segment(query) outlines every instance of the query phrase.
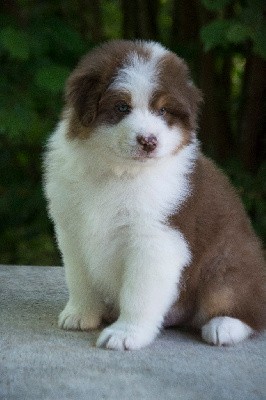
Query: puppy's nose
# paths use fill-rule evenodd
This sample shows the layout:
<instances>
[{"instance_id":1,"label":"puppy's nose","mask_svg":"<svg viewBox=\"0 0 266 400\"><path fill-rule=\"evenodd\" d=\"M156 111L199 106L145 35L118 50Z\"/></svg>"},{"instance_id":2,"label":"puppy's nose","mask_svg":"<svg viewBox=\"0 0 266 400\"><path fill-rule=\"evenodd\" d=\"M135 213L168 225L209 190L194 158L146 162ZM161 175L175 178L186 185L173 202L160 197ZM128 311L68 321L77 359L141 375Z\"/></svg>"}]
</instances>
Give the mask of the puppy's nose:
<instances>
[{"instance_id":1,"label":"puppy's nose","mask_svg":"<svg viewBox=\"0 0 266 400\"><path fill-rule=\"evenodd\" d=\"M148 136L138 135L136 139L137 139L137 142L141 145L142 149L148 153L153 151L156 148L157 144L158 141L156 136L152 134Z\"/></svg>"}]
</instances>

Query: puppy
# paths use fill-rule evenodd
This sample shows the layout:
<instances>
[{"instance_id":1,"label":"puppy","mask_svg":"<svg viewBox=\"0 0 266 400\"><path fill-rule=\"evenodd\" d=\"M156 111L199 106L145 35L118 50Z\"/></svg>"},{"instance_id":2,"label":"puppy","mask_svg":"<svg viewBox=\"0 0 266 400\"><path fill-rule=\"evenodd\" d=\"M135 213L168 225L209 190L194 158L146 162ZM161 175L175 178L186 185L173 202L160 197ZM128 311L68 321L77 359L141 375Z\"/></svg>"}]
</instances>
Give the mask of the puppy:
<instances>
[{"instance_id":1,"label":"puppy","mask_svg":"<svg viewBox=\"0 0 266 400\"><path fill-rule=\"evenodd\" d=\"M70 297L59 317L60 328L88 330L98 328L104 319L113 323L99 335L97 346L122 350L138 349L151 343L162 327L184 325L201 329L202 338L208 343L218 345L232 345L242 340L266 326L266 307L265 268L262 250L238 197L227 179L210 160L202 156L196 136L197 114L202 94L191 82L185 62L157 43L141 41L112 41L95 49L82 59L68 80L66 88L66 104L61 121L49 141L45 157L45 190L65 268Z\"/></svg>"}]
</instances>

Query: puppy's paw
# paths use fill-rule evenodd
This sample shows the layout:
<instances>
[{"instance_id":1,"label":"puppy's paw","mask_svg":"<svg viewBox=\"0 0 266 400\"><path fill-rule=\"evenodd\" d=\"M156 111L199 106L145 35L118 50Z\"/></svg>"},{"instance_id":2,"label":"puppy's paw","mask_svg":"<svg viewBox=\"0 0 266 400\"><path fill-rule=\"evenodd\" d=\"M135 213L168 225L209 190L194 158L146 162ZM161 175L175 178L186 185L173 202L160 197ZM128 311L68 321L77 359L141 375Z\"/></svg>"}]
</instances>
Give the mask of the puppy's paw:
<instances>
[{"instance_id":1,"label":"puppy's paw","mask_svg":"<svg viewBox=\"0 0 266 400\"><path fill-rule=\"evenodd\" d=\"M202 327L202 338L208 343L220 346L225 345L232 345L237 343L243 340L248 337L254 332L252 328L238 319L229 317L215 317Z\"/></svg>"},{"instance_id":2,"label":"puppy's paw","mask_svg":"<svg viewBox=\"0 0 266 400\"><path fill-rule=\"evenodd\" d=\"M139 349L150 344L155 337L157 332L156 328L152 330L145 327L139 326L128 323L117 321L109 327L103 330L96 344L98 348L99 347L116 350L130 350Z\"/></svg>"},{"instance_id":3,"label":"puppy's paw","mask_svg":"<svg viewBox=\"0 0 266 400\"><path fill-rule=\"evenodd\" d=\"M79 309L72 306L67 305L64 310L60 313L58 323L60 328L68 330L85 330L83 331L95 329L100 325L101 321L101 317L100 313L89 311Z\"/></svg>"}]
</instances>

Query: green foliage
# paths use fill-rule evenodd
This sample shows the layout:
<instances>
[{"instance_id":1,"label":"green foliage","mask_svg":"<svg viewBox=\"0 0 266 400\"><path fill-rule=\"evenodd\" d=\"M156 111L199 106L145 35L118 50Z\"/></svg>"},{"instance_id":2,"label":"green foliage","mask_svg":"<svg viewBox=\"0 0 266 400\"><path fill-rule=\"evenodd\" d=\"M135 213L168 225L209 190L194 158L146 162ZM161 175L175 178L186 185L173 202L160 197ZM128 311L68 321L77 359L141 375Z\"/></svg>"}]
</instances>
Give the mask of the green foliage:
<instances>
[{"instance_id":1,"label":"green foliage","mask_svg":"<svg viewBox=\"0 0 266 400\"><path fill-rule=\"evenodd\" d=\"M0 244L1 262L8 263L59 264L60 260L53 240L51 226L47 217L46 207L41 184L41 155L45 139L56 123L62 107L62 93L66 78L78 59L86 50L89 46L72 25L57 17L57 10L46 9L43 15L36 15L36 9L32 9L25 27L19 27L19 22L10 17L0 16L1 25L0 34L0 55L1 65L0 88L2 95L0 101L0 196Z\"/></svg>"},{"instance_id":2,"label":"green foliage","mask_svg":"<svg viewBox=\"0 0 266 400\"><path fill-rule=\"evenodd\" d=\"M104 5L103 20L103 25L105 29L105 34L107 38L118 38L123 36L122 29L121 31L122 21L122 14L121 9L119 6L119 0L106 0Z\"/></svg>"},{"instance_id":3,"label":"green foliage","mask_svg":"<svg viewBox=\"0 0 266 400\"><path fill-rule=\"evenodd\" d=\"M93 16L83 10L83 4L90 6L91 2L55 1L35 2L28 0L18 0L9 7L8 2L4 2L0 16L0 61L1 65L0 84L0 172L0 263L41 264L60 264L60 258L56 248L51 224L48 219L41 181L41 168L42 154L46 139L57 123L63 104L63 90L66 79L80 57L94 45L93 33L90 24ZM232 75L233 109L238 110L245 58L245 46L247 42L253 44L253 52L266 58L266 27L263 17L263 1L259 0L236 1L232 0L202 0L202 4L214 15L213 20L201 29L201 36L206 51L214 49L222 50L225 54L236 47L238 56L234 55ZM256 229L261 235L266 237L266 203L265 196L266 168L263 164L256 176L247 173L235 159L225 166L234 183L238 187ZM158 19L161 40L190 60L197 60L200 47L198 42L179 43L176 37L168 43L173 20L171 0L159 0L160 12ZM102 30L104 39L122 37L122 19L121 2L117 0L104 0L100 2L103 22ZM230 6L233 11L229 18L225 10ZM198 73L198 63L194 62L196 76ZM231 124L236 124L236 110Z\"/></svg>"},{"instance_id":4,"label":"green foliage","mask_svg":"<svg viewBox=\"0 0 266 400\"><path fill-rule=\"evenodd\" d=\"M266 229L266 162L262 163L259 169L255 175L246 171L238 159L231 159L228 160L224 169L226 173L231 179L234 185L238 190L238 192L242 199L245 207L252 220L253 225L255 229L262 238L265 237Z\"/></svg>"},{"instance_id":5,"label":"green foliage","mask_svg":"<svg viewBox=\"0 0 266 400\"><path fill-rule=\"evenodd\" d=\"M202 3L208 10L213 11L218 11L222 9L226 6L232 2L232 0L202 0Z\"/></svg>"},{"instance_id":6,"label":"green foliage","mask_svg":"<svg viewBox=\"0 0 266 400\"><path fill-rule=\"evenodd\" d=\"M18 29L13 28L8 26L1 30L0 39L1 44L2 48L8 52L12 58L20 60L28 60L30 50L29 45L29 39L28 35L24 32Z\"/></svg>"},{"instance_id":7,"label":"green foliage","mask_svg":"<svg viewBox=\"0 0 266 400\"><path fill-rule=\"evenodd\" d=\"M243 2L222 0L202 0L202 4L209 10L217 12L217 18L202 27L201 32L201 38L204 44L205 52L220 46L226 48L232 44L244 44L248 42L252 43L254 53L266 59L266 24L264 16L265 10L265 3L259 0ZM225 17L225 7L229 5L234 9L231 17Z\"/></svg>"},{"instance_id":8,"label":"green foliage","mask_svg":"<svg viewBox=\"0 0 266 400\"><path fill-rule=\"evenodd\" d=\"M206 51L208 51L214 48L218 45L223 45L226 43L227 39L227 34L230 27L230 21L221 19L218 20L215 20L209 23L209 24L202 28L201 33L201 38L204 44L204 47Z\"/></svg>"},{"instance_id":9,"label":"green foliage","mask_svg":"<svg viewBox=\"0 0 266 400\"><path fill-rule=\"evenodd\" d=\"M53 64L52 65L41 67L36 73L34 80L37 86L52 93L60 93L68 76L70 72L71 71L67 68L59 65Z\"/></svg>"}]
</instances>

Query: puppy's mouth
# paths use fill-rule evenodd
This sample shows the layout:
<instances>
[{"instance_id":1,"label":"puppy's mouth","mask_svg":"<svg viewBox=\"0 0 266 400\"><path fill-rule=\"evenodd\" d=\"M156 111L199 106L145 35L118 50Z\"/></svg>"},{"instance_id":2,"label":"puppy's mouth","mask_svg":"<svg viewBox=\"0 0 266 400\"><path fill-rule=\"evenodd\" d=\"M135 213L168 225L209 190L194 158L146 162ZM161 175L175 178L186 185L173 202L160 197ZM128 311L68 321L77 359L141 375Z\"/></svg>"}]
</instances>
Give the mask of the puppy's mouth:
<instances>
[{"instance_id":1,"label":"puppy's mouth","mask_svg":"<svg viewBox=\"0 0 266 400\"><path fill-rule=\"evenodd\" d=\"M150 153L140 151L132 156L132 159L136 161L143 162L145 162L149 160L158 158L158 155L157 157L156 152L148 152Z\"/></svg>"}]
</instances>

